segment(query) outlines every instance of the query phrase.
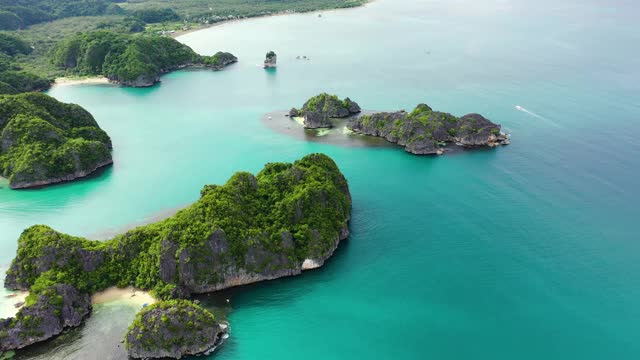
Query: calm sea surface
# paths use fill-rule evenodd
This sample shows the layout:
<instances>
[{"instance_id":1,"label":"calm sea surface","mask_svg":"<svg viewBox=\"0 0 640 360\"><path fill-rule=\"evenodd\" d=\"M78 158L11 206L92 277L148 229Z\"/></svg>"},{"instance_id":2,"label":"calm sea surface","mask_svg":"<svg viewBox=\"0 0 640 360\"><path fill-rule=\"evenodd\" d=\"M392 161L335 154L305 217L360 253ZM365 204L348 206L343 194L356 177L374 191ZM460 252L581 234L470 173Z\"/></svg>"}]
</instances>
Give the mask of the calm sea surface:
<instances>
[{"instance_id":1,"label":"calm sea surface","mask_svg":"<svg viewBox=\"0 0 640 360\"><path fill-rule=\"evenodd\" d=\"M15 254L18 236L25 227L41 223L71 234L103 240L131 226L162 217L196 200L203 184L224 183L236 170L259 171L266 162L292 161L315 151L333 156L349 181L354 201L352 235L324 268L300 276L237 289L204 299L207 306L226 314L232 325L232 336L213 358L224 359L640 359L640 186L640 32L637 27L640 7L635 1L555 0L377 0L360 9L264 18L231 23L183 36L179 39L204 55L229 50L241 60L224 72L182 71L163 76L161 85L146 90L93 85L57 87L48 92L60 100L77 103L89 110L113 139L115 166L95 178L33 191L0 190L0 262L3 272ZM353 98L364 108L382 110L411 109L420 102L457 115L478 111L512 133L512 146L433 157L412 156L395 147L351 147L309 142L270 129L261 119L265 113L301 105L309 97L323 91ZM18 358L65 359L123 359L120 339L136 311L123 302L98 306L86 325L61 339L18 354ZM269 49L278 52L278 71L268 73L258 67ZM1 311L8 314L12 301L2 298ZM230 298L230 306L221 308L222 298Z\"/></svg>"}]
</instances>

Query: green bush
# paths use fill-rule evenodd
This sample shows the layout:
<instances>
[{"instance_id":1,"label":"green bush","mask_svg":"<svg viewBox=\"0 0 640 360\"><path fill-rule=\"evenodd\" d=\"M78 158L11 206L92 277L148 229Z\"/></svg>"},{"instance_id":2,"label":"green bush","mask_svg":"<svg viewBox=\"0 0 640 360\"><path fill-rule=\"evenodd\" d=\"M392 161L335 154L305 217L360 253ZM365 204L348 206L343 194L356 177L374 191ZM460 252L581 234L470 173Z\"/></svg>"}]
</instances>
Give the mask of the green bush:
<instances>
[{"instance_id":1,"label":"green bush","mask_svg":"<svg viewBox=\"0 0 640 360\"><path fill-rule=\"evenodd\" d=\"M77 105L61 103L46 95L38 93L27 93L16 95L0 95L0 131L2 143L0 150L0 173L11 180L9 184L38 182L53 178L59 178L82 171L89 172L95 168L97 164L103 164L111 159L110 149L111 143L108 136L98 125L90 114Z\"/></svg>"},{"instance_id":2,"label":"green bush","mask_svg":"<svg viewBox=\"0 0 640 360\"><path fill-rule=\"evenodd\" d=\"M19 240L17 254L7 275L7 285L26 289L32 286L45 271L53 272L58 282L72 285L84 292L95 292L110 286L135 286L142 289L153 290L156 296L166 298L174 296L177 287L188 287L189 279L182 278L179 271L170 279L161 279L161 259L194 267L189 277L194 276L198 282L213 285L225 279L221 265L256 273L267 270L298 268L306 258L324 258L332 251L341 229L345 227L349 218L351 202L346 181L333 161L324 154L311 154L293 163L271 163L255 176L242 172L234 174L225 185L208 187L198 201L165 220L137 228L105 242L92 241L59 233L44 225L34 226L24 231ZM211 257L210 239L214 233L223 234L227 243ZM249 254L265 254L262 262L256 263ZM285 244L283 234L290 234L291 244Z\"/></svg>"},{"instance_id":3,"label":"green bush","mask_svg":"<svg viewBox=\"0 0 640 360\"><path fill-rule=\"evenodd\" d=\"M81 34L66 40L57 46L52 55L53 64L79 75L102 75L119 82L133 82L139 79L155 79L163 72L182 65L197 64L211 65L219 63L217 56L212 57L200 56L187 46L171 38L166 37L123 34L110 31L103 30Z\"/></svg>"}]
</instances>

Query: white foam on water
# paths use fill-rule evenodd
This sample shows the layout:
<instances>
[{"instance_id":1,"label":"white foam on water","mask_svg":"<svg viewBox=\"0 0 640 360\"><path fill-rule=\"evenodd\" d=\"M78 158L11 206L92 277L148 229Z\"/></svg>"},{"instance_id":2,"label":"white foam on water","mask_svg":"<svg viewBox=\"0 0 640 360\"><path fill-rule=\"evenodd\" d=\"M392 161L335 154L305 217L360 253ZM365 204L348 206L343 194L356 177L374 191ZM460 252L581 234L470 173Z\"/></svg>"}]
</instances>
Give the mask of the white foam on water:
<instances>
[{"instance_id":1,"label":"white foam on water","mask_svg":"<svg viewBox=\"0 0 640 360\"><path fill-rule=\"evenodd\" d=\"M515 108L517 110L525 113L529 115L544 121L556 127L560 127L560 125L552 120L548 118L542 116L519 105L516 105Z\"/></svg>"}]
</instances>

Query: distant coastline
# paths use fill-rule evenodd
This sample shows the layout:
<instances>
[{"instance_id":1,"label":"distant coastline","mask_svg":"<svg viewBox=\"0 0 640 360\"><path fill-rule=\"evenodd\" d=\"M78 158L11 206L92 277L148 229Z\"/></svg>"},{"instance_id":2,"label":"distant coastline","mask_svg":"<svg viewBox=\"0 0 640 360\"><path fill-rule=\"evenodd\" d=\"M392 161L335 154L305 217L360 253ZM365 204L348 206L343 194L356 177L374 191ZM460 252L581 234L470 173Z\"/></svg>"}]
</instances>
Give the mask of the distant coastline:
<instances>
[{"instance_id":1,"label":"distant coastline","mask_svg":"<svg viewBox=\"0 0 640 360\"><path fill-rule=\"evenodd\" d=\"M196 27L185 30L177 30L168 36L176 39L185 35L196 32L219 26L255 19L290 15L303 14L329 13L331 12L362 8L363 7L375 1L376 0L366 0L361 5L350 7L337 8L322 10L315 10L303 12L292 12L282 11L263 15L225 20L219 22L208 24L202 24Z\"/></svg>"}]
</instances>

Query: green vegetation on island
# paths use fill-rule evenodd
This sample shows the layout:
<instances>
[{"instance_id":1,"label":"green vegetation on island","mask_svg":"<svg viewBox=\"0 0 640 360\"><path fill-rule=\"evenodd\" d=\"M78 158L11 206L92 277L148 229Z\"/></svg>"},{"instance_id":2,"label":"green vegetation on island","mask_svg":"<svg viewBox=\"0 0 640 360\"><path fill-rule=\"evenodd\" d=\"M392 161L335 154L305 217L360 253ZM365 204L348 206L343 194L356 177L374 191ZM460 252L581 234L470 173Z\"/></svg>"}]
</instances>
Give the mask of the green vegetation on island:
<instances>
[{"instance_id":1,"label":"green vegetation on island","mask_svg":"<svg viewBox=\"0 0 640 360\"><path fill-rule=\"evenodd\" d=\"M218 323L213 315L207 310L187 300L170 300L158 302L146 307L137 314L125 337L126 348L130 358L180 358L184 356L201 354L212 350L223 342L227 335L227 325Z\"/></svg>"},{"instance_id":2,"label":"green vegetation on island","mask_svg":"<svg viewBox=\"0 0 640 360\"><path fill-rule=\"evenodd\" d=\"M289 117L302 117L304 126L311 129L320 128L329 128L333 126L330 120L332 118L343 118L360 113L361 110L359 105L348 98L341 100L335 95L331 95L326 93L322 93L311 98L303 105L302 109L292 108L289 113Z\"/></svg>"},{"instance_id":3,"label":"green vegetation on island","mask_svg":"<svg viewBox=\"0 0 640 360\"><path fill-rule=\"evenodd\" d=\"M305 269L320 266L331 256L341 240L347 238L351 207L351 199L347 182L332 159L322 154L311 154L293 163L269 163L255 176L246 172L238 172L224 185L209 185L202 188L200 200L166 220L134 229L105 242L93 241L60 233L44 225L32 226L24 231L18 241L18 250L5 279L5 288L30 290L27 308L37 303L52 286L65 286L81 294L90 294L115 285L151 289L156 297L168 299L297 274ZM145 325L149 320L171 331L171 321L144 319L144 311L132 328L133 339L143 341L169 341L167 337L153 333L153 329ZM10 318L0 326L0 341L3 350L21 347L19 343L4 336L37 327L48 315L44 314L30 326L22 324L20 329L15 329L16 322ZM214 320L198 310L186 316L198 320L192 324L196 328ZM169 306L179 312L191 305L169 302ZM60 298L52 295L51 301L60 302ZM148 311L164 307L161 303ZM186 319L187 330L193 330Z\"/></svg>"},{"instance_id":4,"label":"green vegetation on island","mask_svg":"<svg viewBox=\"0 0 640 360\"><path fill-rule=\"evenodd\" d=\"M44 225L34 226L24 231L19 240L17 255L7 273L5 286L12 289L28 289L42 276L50 276L55 282L73 285L81 291L91 293L116 285L122 287L131 285L143 289L153 289L158 297L165 298L181 294L200 293L240 284L300 273L304 260L311 259L320 264L333 253L339 241L348 235L347 223L350 217L351 202L347 182L333 161L324 154L311 154L293 163L269 163L257 176L244 172L235 173L225 185L210 185L203 188L201 199L166 220L137 228L105 242L92 241L60 233Z\"/></svg>"},{"instance_id":5,"label":"green vegetation on island","mask_svg":"<svg viewBox=\"0 0 640 360\"><path fill-rule=\"evenodd\" d=\"M433 111L427 104L420 104L411 112L400 111L391 113L384 112L360 116L348 124L347 128L357 133L385 138L387 141L404 146L406 151L415 154L442 154L447 144L454 143L468 147L487 146L492 147L509 143L507 136L500 131L501 127L478 114L470 114L459 117L443 112Z\"/></svg>"},{"instance_id":6,"label":"green vegetation on island","mask_svg":"<svg viewBox=\"0 0 640 360\"><path fill-rule=\"evenodd\" d=\"M32 288L24 306L18 312L14 318L0 319L0 352L10 350L23 348L29 345L46 340L61 333L66 328L79 326L91 311L91 303L90 298L87 294L83 294L70 285L56 283L45 277L41 277Z\"/></svg>"},{"instance_id":7,"label":"green vegetation on island","mask_svg":"<svg viewBox=\"0 0 640 360\"><path fill-rule=\"evenodd\" d=\"M122 14L123 10L115 3L123 1L115 0L0 0L0 30L15 30L24 28L31 25L50 21L62 18L81 16L91 16L113 14Z\"/></svg>"},{"instance_id":8,"label":"green vegetation on island","mask_svg":"<svg viewBox=\"0 0 640 360\"><path fill-rule=\"evenodd\" d=\"M16 58L22 55L29 55L32 51L31 46L21 38L8 34L0 33L0 94L15 94L24 92L45 90L50 87L51 81L23 70L16 62Z\"/></svg>"},{"instance_id":9,"label":"green vegetation on island","mask_svg":"<svg viewBox=\"0 0 640 360\"><path fill-rule=\"evenodd\" d=\"M11 188L24 188L66 181L85 176L101 167L112 163L110 138L98 125L94 118L85 110L78 105L62 103L42 93L25 93L16 95L0 95L0 175L9 179Z\"/></svg>"},{"instance_id":10,"label":"green vegetation on island","mask_svg":"<svg viewBox=\"0 0 640 360\"><path fill-rule=\"evenodd\" d=\"M61 42L78 34L99 30L108 30L123 34L142 33L149 35L168 34L207 26L222 21L281 13L298 12L360 6L367 0L222 0L213 2L206 0L185 0L170 2L163 0L141 0L131 1L109 0L0 0L0 24L9 34L17 35L29 43L33 48L32 53L18 56L15 63L23 70L48 79L69 75L66 71L53 65L50 60L52 50ZM5 18L14 20L1 21Z\"/></svg>"},{"instance_id":11,"label":"green vegetation on island","mask_svg":"<svg viewBox=\"0 0 640 360\"><path fill-rule=\"evenodd\" d=\"M200 56L187 46L169 37L133 35L122 34L111 31L102 30L77 35L62 42L56 47L52 54L52 61L54 65L67 70L74 75L102 75L113 81L124 85L137 87L150 86L159 81L160 74L182 67L197 65L219 70L231 63L236 62L237 58L231 54L219 52L213 56Z\"/></svg>"}]
</instances>

